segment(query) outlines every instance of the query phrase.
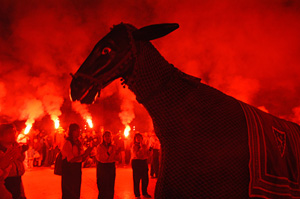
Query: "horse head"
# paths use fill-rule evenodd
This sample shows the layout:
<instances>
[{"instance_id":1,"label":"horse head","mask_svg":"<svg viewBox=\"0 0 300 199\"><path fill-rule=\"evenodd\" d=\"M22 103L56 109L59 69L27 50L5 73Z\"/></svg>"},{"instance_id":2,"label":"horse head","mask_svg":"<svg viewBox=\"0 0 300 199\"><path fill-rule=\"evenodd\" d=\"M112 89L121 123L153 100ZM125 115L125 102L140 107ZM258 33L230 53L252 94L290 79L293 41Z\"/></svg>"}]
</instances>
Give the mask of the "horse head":
<instances>
[{"instance_id":1,"label":"horse head","mask_svg":"<svg viewBox=\"0 0 300 199\"><path fill-rule=\"evenodd\" d=\"M148 26L138 29L129 24L120 23L122 24L114 26L109 33L100 40L95 46L93 50L74 75L70 86L71 92L71 101L80 101L81 103L90 104L94 102L101 90L114 80L121 77L124 78L131 74L134 68L135 61L140 47L139 43L148 42L151 40L159 38L168 34L178 28L179 24L157 24Z\"/></svg>"}]
</instances>

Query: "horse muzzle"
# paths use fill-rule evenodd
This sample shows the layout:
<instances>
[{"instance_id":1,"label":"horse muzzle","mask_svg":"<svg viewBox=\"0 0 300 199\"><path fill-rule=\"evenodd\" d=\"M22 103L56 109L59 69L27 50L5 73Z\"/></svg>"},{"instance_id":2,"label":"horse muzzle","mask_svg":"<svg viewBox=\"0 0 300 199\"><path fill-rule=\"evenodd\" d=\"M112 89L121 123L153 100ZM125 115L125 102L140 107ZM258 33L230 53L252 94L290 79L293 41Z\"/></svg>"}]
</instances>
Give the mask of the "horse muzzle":
<instances>
[{"instance_id":1,"label":"horse muzzle","mask_svg":"<svg viewBox=\"0 0 300 199\"><path fill-rule=\"evenodd\" d=\"M70 97L72 101L79 101L83 104L92 104L100 94L100 90L98 86L86 80L79 80L80 77L76 78L73 77L73 79L70 86Z\"/></svg>"}]
</instances>

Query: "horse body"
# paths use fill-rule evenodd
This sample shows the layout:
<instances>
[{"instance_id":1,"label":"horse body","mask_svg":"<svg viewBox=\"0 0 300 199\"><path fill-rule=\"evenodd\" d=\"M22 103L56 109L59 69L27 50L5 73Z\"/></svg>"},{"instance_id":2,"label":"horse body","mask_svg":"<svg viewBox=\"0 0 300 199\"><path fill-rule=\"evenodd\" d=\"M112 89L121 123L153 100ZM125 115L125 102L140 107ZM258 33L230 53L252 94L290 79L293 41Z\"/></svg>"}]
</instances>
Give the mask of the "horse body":
<instances>
[{"instance_id":1,"label":"horse body","mask_svg":"<svg viewBox=\"0 0 300 199\"><path fill-rule=\"evenodd\" d=\"M143 105L149 113L153 121L155 131L161 143L162 149L162 161L161 168L155 191L155 198L237 198L260 197L273 198L278 195L282 198L293 198L300 195L299 183L299 169L293 173L289 171L293 164L299 165L299 158L290 159L285 157L292 156L292 152L300 153L299 147L295 142L300 141L299 132L299 125L291 124L262 112L231 97L207 85L201 83L199 79L188 75L180 71L166 61L148 40L164 35L169 26L160 33L152 37L153 29L161 29L156 27L149 29L137 29L130 25L119 24L104 39L100 40L90 55L74 76L71 85L71 93L72 99L91 103L94 99L98 89L105 87L108 83L119 77L123 78L129 89L135 93L137 101ZM265 147L267 142L265 138L260 139L259 134L271 140L276 147L278 142L281 147L281 160L278 150L273 158ZM283 166L287 162L292 162L285 168L278 168L279 172L262 168L276 168L276 162L281 162ZM286 141L293 138L297 139L287 150L290 154L284 153ZM293 129L293 136L284 133L284 129ZM151 32L150 36L142 36L146 32ZM268 123L265 131L262 123ZM261 182L266 183L260 188ZM171 27L171 32L175 29ZM274 185L270 189L270 184Z\"/></svg>"},{"instance_id":2,"label":"horse body","mask_svg":"<svg viewBox=\"0 0 300 199\"><path fill-rule=\"evenodd\" d=\"M163 58L151 44L146 44L140 51L135 70L133 76L128 78L128 86L136 95L139 102L143 104L149 113L153 121L155 131L160 140L162 147L162 160L161 171L156 188L156 198L222 198L231 197L246 198L248 194L249 173L248 168L249 157L246 124L239 103L234 99L208 86L196 81L172 66Z\"/></svg>"}]
</instances>

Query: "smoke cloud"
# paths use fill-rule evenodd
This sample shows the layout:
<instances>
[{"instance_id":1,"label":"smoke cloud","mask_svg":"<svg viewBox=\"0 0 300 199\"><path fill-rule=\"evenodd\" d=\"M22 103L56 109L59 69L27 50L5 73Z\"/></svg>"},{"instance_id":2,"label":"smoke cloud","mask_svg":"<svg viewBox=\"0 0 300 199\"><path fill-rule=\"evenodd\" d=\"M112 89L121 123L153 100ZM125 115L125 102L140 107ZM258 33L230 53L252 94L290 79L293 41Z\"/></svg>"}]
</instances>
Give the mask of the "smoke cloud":
<instances>
[{"instance_id":1,"label":"smoke cloud","mask_svg":"<svg viewBox=\"0 0 300 199\"><path fill-rule=\"evenodd\" d=\"M88 109L88 106L85 104L81 104L80 102L76 101L77 102L72 102L72 107L75 111L81 115L84 120L88 120L88 119L92 120L92 118L91 114Z\"/></svg>"},{"instance_id":2,"label":"smoke cloud","mask_svg":"<svg viewBox=\"0 0 300 199\"><path fill-rule=\"evenodd\" d=\"M119 94L121 99L121 105L120 107L121 111L119 114L119 116L123 125L125 126L130 124L135 117L134 110L134 106L135 96L127 87L119 90Z\"/></svg>"},{"instance_id":3,"label":"smoke cloud","mask_svg":"<svg viewBox=\"0 0 300 199\"><path fill-rule=\"evenodd\" d=\"M273 115L299 122L300 90L299 80L300 74L299 66L300 60L300 2L295 0L254 0L238 1L226 0L222 1L212 0L195 1L191 0L182 1L172 0L119 1L115 0L107 1L62 0L58 2L33 0L24 1L10 0L1 1L0 17L0 122L31 119L38 120L47 115L68 118L77 113L70 111L65 111L70 104L69 99L69 86L71 79L69 73L74 73L89 54L96 42L106 34L112 25L122 22L127 22L139 27L156 23L179 22L180 28L166 37L152 41L156 47L167 60L181 70L192 75L202 78L204 82L236 98L258 107L263 107ZM145 109L140 107L129 92L118 92L119 82L115 82L103 90L100 100L110 99L105 106L99 106L99 102L86 108L96 119L103 111L117 120L119 114L130 118L132 123L145 121L149 122L149 117ZM116 122L106 123L108 129ZM136 129L142 131L149 131L152 129Z\"/></svg>"}]
</instances>

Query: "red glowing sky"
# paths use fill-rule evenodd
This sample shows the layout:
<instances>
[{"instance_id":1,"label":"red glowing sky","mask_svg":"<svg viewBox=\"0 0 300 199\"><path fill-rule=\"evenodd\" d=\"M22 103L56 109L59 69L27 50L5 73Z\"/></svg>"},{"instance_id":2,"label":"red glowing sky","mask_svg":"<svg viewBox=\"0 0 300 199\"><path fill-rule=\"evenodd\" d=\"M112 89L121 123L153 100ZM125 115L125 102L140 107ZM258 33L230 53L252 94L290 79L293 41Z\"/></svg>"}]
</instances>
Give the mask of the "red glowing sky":
<instances>
[{"instance_id":1,"label":"red glowing sky","mask_svg":"<svg viewBox=\"0 0 300 199\"><path fill-rule=\"evenodd\" d=\"M81 0L76 1L64 0L51 2L35 0L23 1L11 1L5 0L1 2L0 15L0 117L1 121L27 120L30 116L37 121L50 114L57 114L67 123L78 119L78 115L72 111L69 99L69 86L71 79L70 72L74 73L87 56L96 42L106 34L112 25L122 22L130 23L138 27L156 23L174 22L179 23L180 28L171 34L153 42L166 59L184 72L200 77L206 83L228 94L257 107L263 107L274 115L300 123L300 86L299 82L300 72L298 68L300 63L300 2L293 0L248 0L244 1L226 0L222 1L212 0L195 1L191 0L182 1L172 0L119 1L115 0L105 1L93 0L89 1ZM124 106L124 99L126 104L131 104L127 112L134 111L133 122L145 130L151 130L151 121L145 109L137 103L127 91L121 91L120 83L116 81L105 89L95 105L89 106L88 110L99 125L103 125L107 128L113 128L122 124L119 118L119 114ZM123 97L130 95L128 99Z\"/></svg>"}]
</instances>

